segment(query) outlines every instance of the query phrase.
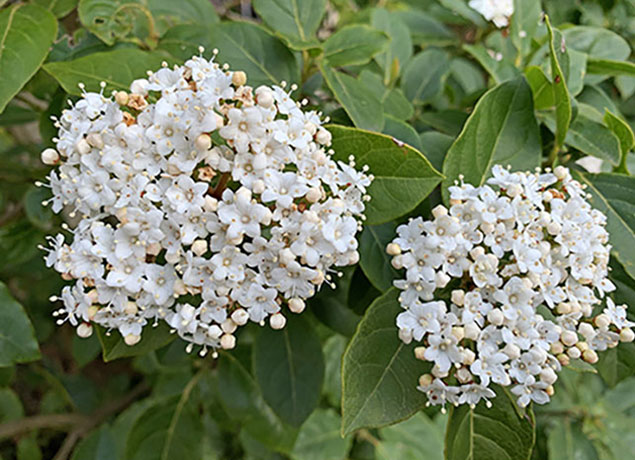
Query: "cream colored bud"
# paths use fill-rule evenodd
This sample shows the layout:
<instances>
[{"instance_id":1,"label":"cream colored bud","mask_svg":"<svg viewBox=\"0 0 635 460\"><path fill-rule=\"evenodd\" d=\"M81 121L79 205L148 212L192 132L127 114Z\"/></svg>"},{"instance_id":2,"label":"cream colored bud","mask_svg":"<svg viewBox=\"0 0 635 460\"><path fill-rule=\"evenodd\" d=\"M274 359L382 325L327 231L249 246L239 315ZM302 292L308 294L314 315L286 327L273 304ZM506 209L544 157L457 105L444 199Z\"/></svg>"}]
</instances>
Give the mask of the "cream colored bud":
<instances>
[{"instance_id":1,"label":"cream colored bud","mask_svg":"<svg viewBox=\"0 0 635 460\"><path fill-rule=\"evenodd\" d=\"M557 378L557 375L554 370L550 367L545 367L547 368L543 368L540 374L540 378L541 380L549 385L551 385L556 382Z\"/></svg>"},{"instance_id":2,"label":"cream colored bud","mask_svg":"<svg viewBox=\"0 0 635 460\"><path fill-rule=\"evenodd\" d=\"M274 103L274 98L272 93L270 89L266 86L262 86L257 88L255 94L256 92L256 100L258 105L265 108L270 108Z\"/></svg>"},{"instance_id":3,"label":"cream colored bud","mask_svg":"<svg viewBox=\"0 0 635 460\"><path fill-rule=\"evenodd\" d=\"M603 314L599 314L594 320L594 323L598 328L603 329L607 329L611 323L610 319L607 315L602 313Z\"/></svg>"},{"instance_id":4,"label":"cream colored bud","mask_svg":"<svg viewBox=\"0 0 635 460\"><path fill-rule=\"evenodd\" d=\"M578 331L583 337L587 338L592 336L595 334L595 330L593 326L590 324L585 322L581 322L578 327Z\"/></svg>"},{"instance_id":5,"label":"cream colored bud","mask_svg":"<svg viewBox=\"0 0 635 460\"><path fill-rule=\"evenodd\" d=\"M332 136L330 132L326 129L320 128L317 132L316 136L316 140L319 144L328 146L330 145L332 140Z\"/></svg>"},{"instance_id":6,"label":"cream colored bud","mask_svg":"<svg viewBox=\"0 0 635 460\"><path fill-rule=\"evenodd\" d=\"M568 347L574 346L578 341L578 334L573 331L569 330L565 330L560 334L560 339L563 344Z\"/></svg>"},{"instance_id":7,"label":"cream colored bud","mask_svg":"<svg viewBox=\"0 0 635 460\"><path fill-rule=\"evenodd\" d=\"M271 328L275 330L279 330L283 328L286 324L286 318L280 313L276 313L271 316L269 320Z\"/></svg>"},{"instance_id":8,"label":"cream colored bud","mask_svg":"<svg viewBox=\"0 0 635 460\"><path fill-rule=\"evenodd\" d=\"M470 254L471 256L474 260L481 256L485 254L484 248L480 246L478 246L476 247L470 251Z\"/></svg>"},{"instance_id":9,"label":"cream colored bud","mask_svg":"<svg viewBox=\"0 0 635 460\"><path fill-rule=\"evenodd\" d=\"M95 289L91 289L87 294L88 299L89 299L92 304L97 303L98 299L98 291Z\"/></svg>"},{"instance_id":10,"label":"cream colored bud","mask_svg":"<svg viewBox=\"0 0 635 460\"><path fill-rule=\"evenodd\" d=\"M583 352L582 356L584 360L585 361L591 364L593 364L597 363L598 359L598 355L597 354L594 350L588 349Z\"/></svg>"},{"instance_id":11,"label":"cream colored bud","mask_svg":"<svg viewBox=\"0 0 635 460\"><path fill-rule=\"evenodd\" d=\"M507 355L511 360L514 360L519 358L521 354L521 350L520 349L517 345L509 343L502 349L503 353Z\"/></svg>"},{"instance_id":12,"label":"cream colored bud","mask_svg":"<svg viewBox=\"0 0 635 460\"><path fill-rule=\"evenodd\" d=\"M567 169L563 166L560 165L555 168L553 172L556 177L560 180L561 180L567 177L567 173L568 173Z\"/></svg>"},{"instance_id":13,"label":"cream colored bud","mask_svg":"<svg viewBox=\"0 0 635 460\"><path fill-rule=\"evenodd\" d=\"M473 377L469 370L465 367L461 367L456 371L455 375L458 381L463 384L467 383L473 380Z\"/></svg>"},{"instance_id":14,"label":"cream colored bud","mask_svg":"<svg viewBox=\"0 0 635 460\"><path fill-rule=\"evenodd\" d=\"M311 187L307 192L305 196L308 202L312 203L316 203L322 197L322 193L319 187Z\"/></svg>"},{"instance_id":15,"label":"cream colored bud","mask_svg":"<svg viewBox=\"0 0 635 460\"><path fill-rule=\"evenodd\" d=\"M76 142L75 146L78 153L82 155L89 153L91 151L91 147L85 138L81 138Z\"/></svg>"},{"instance_id":16,"label":"cream colored bud","mask_svg":"<svg viewBox=\"0 0 635 460\"><path fill-rule=\"evenodd\" d=\"M466 365L470 365L474 363L476 357L475 353L471 350L467 348L461 351L462 355L463 358L462 363Z\"/></svg>"},{"instance_id":17,"label":"cream colored bud","mask_svg":"<svg viewBox=\"0 0 635 460\"><path fill-rule=\"evenodd\" d=\"M389 243L386 248L386 252L387 254L392 256L396 256L401 254L401 247L396 243Z\"/></svg>"},{"instance_id":18,"label":"cream colored bud","mask_svg":"<svg viewBox=\"0 0 635 460\"><path fill-rule=\"evenodd\" d=\"M416 359L424 361L426 360L425 355L426 347L422 346L421 346L414 348L414 354Z\"/></svg>"},{"instance_id":19,"label":"cream colored bud","mask_svg":"<svg viewBox=\"0 0 635 460\"><path fill-rule=\"evenodd\" d=\"M287 265L294 261L296 257L294 253L288 248L283 248L279 253L279 258L280 262L286 265Z\"/></svg>"},{"instance_id":20,"label":"cream colored bud","mask_svg":"<svg viewBox=\"0 0 635 460\"><path fill-rule=\"evenodd\" d=\"M124 91L119 91L115 93L115 102L120 105L123 106L127 105L129 99L128 95L129 94Z\"/></svg>"},{"instance_id":21,"label":"cream colored bud","mask_svg":"<svg viewBox=\"0 0 635 460\"><path fill-rule=\"evenodd\" d=\"M522 190L522 185L513 183L508 186L508 187L506 191L507 195L513 198L521 194L523 189Z\"/></svg>"},{"instance_id":22,"label":"cream colored bud","mask_svg":"<svg viewBox=\"0 0 635 460\"><path fill-rule=\"evenodd\" d=\"M570 304L566 302L562 302L558 304L556 308L556 312L559 314L567 314L571 312L571 304Z\"/></svg>"},{"instance_id":23,"label":"cream colored bud","mask_svg":"<svg viewBox=\"0 0 635 460\"><path fill-rule=\"evenodd\" d=\"M265 191L266 187L266 185L264 181L260 179L256 179L252 184L252 189L253 193L257 194L261 194Z\"/></svg>"},{"instance_id":24,"label":"cream colored bud","mask_svg":"<svg viewBox=\"0 0 635 460\"><path fill-rule=\"evenodd\" d=\"M240 326L244 325L248 322L249 318L249 314L248 313L245 309L240 308L236 310L231 314L231 318L234 323Z\"/></svg>"},{"instance_id":25,"label":"cream colored bud","mask_svg":"<svg viewBox=\"0 0 635 460\"><path fill-rule=\"evenodd\" d=\"M432 375L430 374L424 374L419 377L419 385L423 387L425 387L429 385L433 382L434 379Z\"/></svg>"},{"instance_id":26,"label":"cream colored bud","mask_svg":"<svg viewBox=\"0 0 635 460\"><path fill-rule=\"evenodd\" d=\"M590 348L587 342L585 341L579 341L575 346L582 352L583 352L589 349Z\"/></svg>"},{"instance_id":27,"label":"cream colored bud","mask_svg":"<svg viewBox=\"0 0 635 460\"><path fill-rule=\"evenodd\" d=\"M221 324L221 328L225 333L230 334L234 332L237 328L237 324L230 318L226 318Z\"/></svg>"},{"instance_id":28,"label":"cream colored bud","mask_svg":"<svg viewBox=\"0 0 635 460\"><path fill-rule=\"evenodd\" d=\"M320 270L318 270L317 275L312 279L311 280L312 283L316 285L321 285L324 281L325 277L324 273Z\"/></svg>"},{"instance_id":29,"label":"cream colored bud","mask_svg":"<svg viewBox=\"0 0 635 460\"><path fill-rule=\"evenodd\" d=\"M557 355L562 354L564 351L564 345L559 341L558 341L551 344L550 350L552 354Z\"/></svg>"},{"instance_id":30,"label":"cream colored bud","mask_svg":"<svg viewBox=\"0 0 635 460\"><path fill-rule=\"evenodd\" d=\"M49 165L53 165L57 164L60 158L60 157L58 153L55 149L51 148L48 148L41 152L41 160L44 164Z\"/></svg>"},{"instance_id":31,"label":"cream colored bud","mask_svg":"<svg viewBox=\"0 0 635 460\"><path fill-rule=\"evenodd\" d=\"M462 290L453 290L451 293L451 302L460 307L463 306L465 297L465 292Z\"/></svg>"},{"instance_id":32,"label":"cream colored bud","mask_svg":"<svg viewBox=\"0 0 635 460\"><path fill-rule=\"evenodd\" d=\"M128 346L133 346L137 344L141 340L141 336L139 335L129 334L125 336L124 341Z\"/></svg>"},{"instance_id":33,"label":"cream colored bud","mask_svg":"<svg viewBox=\"0 0 635 460\"><path fill-rule=\"evenodd\" d=\"M146 254L148 255L155 256L159 254L161 252L162 248L160 244L155 242L156 243L151 243L146 246Z\"/></svg>"},{"instance_id":34,"label":"cream colored bud","mask_svg":"<svg viewBox=\"0 0 635 460\"><path fill-rule=\"evenodd\" d=\"M303 312L305 308L305 303L302 299L298 298L291 298L293 299L289 299L288 304L289 310L294 313L298 314Z\"/></svg>"},{"instance_id":35,"label":"cream colored bud","mask_svg":"<svg viewBox=\"0 0 635 460\"><path fill-rule=\"evenodd\" d=\"M87 315L90 320L92 320L99 310L99 309L97 306L93 305L87 309Z\"/></svg>"},{"instance_id":36,"label":"cream colored bud","mask_svg":"<svg viewBox=\"0 0 635 460\"><path fill-rule=\"evenodd\" d=\"M130 88L130 92L132 93L136 93L142 95L146 95L147 93L147 87L149 83L146 79L137 79L132 82Z\"/></svg>"},{"instance_id":37,"label":"cream colored bud","mask_svg":"<svg viewBox=\"0 0 635 460\"><path fill-rule=\"evenodd\" d=\"M433 208L432 211L432 215L436 218L438 218L444 216L448 214L448 211L446 207L440 204Z\"/></svg>"},{"instance_id":38,"label":"cream colored bud","mask_svg":"<svg viewBox=\"0 0 635 460\"><path fill-rule=\"evenodd\" d=\"M227 350L232 349L235 347L236 343L236 337L231 334L225 334L221 337L220 342L221 348Z\"/></svg>"},{"instance_id":39,"label":"cream colored bud","mask_svg":"<svg viewBox=\"0 0 635 460\"><path fill-rule=\"evenodd\" d=\"M95 147L93 148L101 149L104 147L104 143L102 137L99 133L91 133L86 136L86 140L90 146Z\"/></svg>"},{"instance_id":40,"label":"cream colored bud","mask_svg":"<svg viewBox=\"0 0 635 460\"><path fill-rule=\"evenodd\" d=\"M195 141L195 147L199 152L203 152L208 151L211 147L212 146L212 142L211 137L207 134L203 133L198 136Z\"/></svg>"},{"instance_id":41,"label":"cream colored bud","mask_svg":"<svg viewBox=\"0 0 635 460\"><path fill-rule=\"evenodd\" d=\"M348 257L348 264L351 265L356 265L359 261L360 257L358 252L356 251L354 251L350 253Z\"/></svg>"},{"instance_id":42,"label":"cream colored bud","mask_svg":"<svg viewBox=\"0 0 635 460\"><path fill-rule=\"evenodd\" d=\"M449 283L451 279L449 275L442 271L440 271L436 273L435 278L435 283L437 288L443 288Z\"/></svg>"},{"instance_id":43,"label":"cream colored bud","mask_svg":"<svg viewBox=\"0 0 635 460\"><path fill-rule=\"evenodd\" d=\"M232 82L234 86L239 87L245 85L247 81L247 77L245 72L241 71L234 71L232 77Z\"/></svg>"},{"instance_id":44,"label":"cream colored bud","mask_svg":"<svg viewBox=\"0 0 635 460\"><path fill-rule=\"evenodd\" d=\"M449 371L441 371L440 367L439 366L435 364L432 369L431 371L432 375L436 377L441 379L446 377L449 375Z\"/></svg>"},{"instance_id":45,"label":"cream colored bud","mask_svg":"<svg viewBox=\"0 0 635 460\"><path fill-rule=\"evenodd\" d=\"M472 340L476 340L478 337L481 331L477 324L473 322L464 326L465 334L465 338Z\"/></svg>"},{"instance_id":46,"label":"cream colored bud","mask_svg":"<svg viewBox=\"0 0 635 460\"><path fill-rule=\"evenodd\" d=\"M403 268L403 259L401 255L397 255L391 260L391 264L393 267L394 268L398 270L402 268Z\"/></svg>"},{"instance_id":47,"label":"cream colored bud","mask_svg":"<svg viewBox=\"0 0 635 460\"><path fill-rule=\"evenodd\" d=\"M208 196L205 196L204 210L208 212L216 212L218 208L218 200L215 198L211 196L207 195Z\"/></svg>"},{"instance_id":48,"label":"cream colored bud","mask_svg":"<svg viewBox=\"0 0 635 460\"><path fill-rule=\"evenodd\" d=\"M215 113L216 130L224 126L225 122L224 118L219 114L217 113Z\"/></svg>"},{"instance_id":49,"label":"cream colored bud","mask_svg":"<svg viewBox=\"0 0 635 460\"><path fill-rule=\"evenodd\" d=\"M194 241L191 247L192 252L197 256L201 256L207 252L208 248L208 242L203 239L199 239Z\"/></svg>"},{"instance_id":50,"label":"cream colored bud","mask_svg":"<svg viewBox=\"0 0 635 460\"><path fill-rule=\"evenodd\" d=\"M91 336L93 332L93 328L91 324L83 322L83 323L79 324L79 325L76 330L76 334L81 338L87 338Z\"/></svg>"},{"instance_id":51,"label":"cream colored bud","mask_svg":"<svg viewBox=\"0 0 635 460\"><path fill-rule=\"evenodd\" d=\"M549 385L545 390L545 391L549 396L553 396L555 392L553 385Z\"/></svg>"},{"instance_id":52,"label":"cream colored bud","mask_svg":"<svg viewBox=\"0 0 635 460\"><path fill-rule=\"evenodd\" d=\"M460 342L465 336L465 331L464 327L457 326L453 326L451 331L452 335Z\"/></svg>"},{"instance_id":53,"label":"cream colored bud","mask_svg":"<svg viewBox=\"0 0 635 460\"><path fill-rule=\"evenodd\" d=\"M547 230L550 235L557 235L561 232L562 228L560 224L558 222L552 221L547 226Z\"/></svg>"},{"instance_id":54,"label":"cream colored bud","mask_svg":"<svg viewBox=\"0 0 635 460\"><path fill-rule=\"evenodd\" d=\"M620 335L620 341L623 342L627 342L625 343L632 342L635 338L635 334L632 329L628 328L625 328L620 331L619 337Z\"/></svg>"},{"instance_id":55,"label":"cream colored bud","mask_svg":"<svg viewBox=\"0 0 635 460\"><path fill-rule=\"evenodd\" d=\"M570 358L575 359L581 358L580 357L582 353L580 349L574 346L575 347L572 347L567 350L567 354Z\"/></svg>"},{"instance_id":56,"label":"cream colored bud","mask_svg":"<svg viewBox=\"0 0 635 460\"><path fill-rule=\"evenodd\" d=\"M562 366L566 366L569 365L570 361L570 359L566 354L562 353L562 354L557 355L557 358L560 363Z\"/></svg>"},{"instance_id":57,"label":"cream colored bud","mask_svg":"<svg viewBox=\"0 0 635 460\"><path fill-rule=\"evenodd\" d=\"M176 252L170 253L166 253L165 256L166 261L171 264L175 265L176 264L180 261L180 255L178 251Z\"/></svg>"},{"instance_id":58,"label":"cream colored bud","mask_svg":"<svg viewBox=\"0 0 635 460\"><path fill-rule=\"evenodd\" d=\"M503 324L504 320L504 316L503 312L499 309L498 308L494 308L488 312L487 317L488 321L493 324L497 326L499 326Z\"/></svg>"},{"instance_id":59,"label":"cream colored bud","mask_svg":"<svg viewBox=\"0 0 635 460\"><path fill-rule=\"evenodd\" d=\"M492 224L488 223L482 223L481 225L481 229L485 234L489 234L494 232L495 228L496 227Z\"/></svg>"},{"instance_id":60,"label":"cream colored bud","mask_svg":"<svg viewBox=\"0 0 635 460\"><path fill-rule=\"evenodd\" d=\"M407 344L411 343L413 338L412 333L412 331L407 329L399 329L398 335L401 341Z\"/></svg>"},{"instance_id":61,"label":"cream colored bud","mask_svg":"<svg viewBox=\"0 0 635 460\"><path fill-rule=\"evenodd\" d=\"M183 295L187 294L187 291L186 286L182 280L177 278L177 279L174 283L174 287L173 287L175 295Z\"/></svg>"},{"instance_id":62,"label":"cream colored bud","mask_svg":"<svg viewBox=\"0 0 635 460\"><path fill-rule=\"evenodd\" d=\"M128 315L134 315L138 312L138 308L136 303L132 301L127 301L125 306L124 308L124 312Z\"/></svg>"}]
</instances>

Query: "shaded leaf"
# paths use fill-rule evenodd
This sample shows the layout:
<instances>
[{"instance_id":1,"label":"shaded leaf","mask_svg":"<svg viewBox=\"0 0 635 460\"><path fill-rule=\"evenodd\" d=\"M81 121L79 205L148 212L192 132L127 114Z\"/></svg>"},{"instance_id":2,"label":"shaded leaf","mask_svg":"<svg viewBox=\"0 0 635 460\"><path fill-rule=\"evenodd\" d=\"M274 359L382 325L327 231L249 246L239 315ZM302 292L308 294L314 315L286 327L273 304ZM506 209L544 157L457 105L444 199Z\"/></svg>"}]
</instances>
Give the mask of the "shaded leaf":
<instances>
[{"instance_id":1,"label":"shaded leaf","mask_svg":"<svg viewBox=\"0 0 635 460\"><path fill-rule=\"evenodd\" d=\"M379 430L381 441L376 448L379 460L443 460L443 452L446 417L441 415L437 416L435 420L431 420L427 415L420 413L410 419L392 426L386 427Z\"/></svg>"},{"instance_id":2,"label":"shaded leaf","mask_svg":"<svg viewBox=\"0 0 635 460\"><path fill-rule=\"evenodd\" d=\"M390 39L390 42L386 51L376 56L375 59L378 64L384 71L384 83L387 84L395 79L404 68L412 56L412 49L413 45L407 25L401 20L397 14L381 8L373 9L371 16L371 25L376 29L385 32Z\"/></svg>"},{"instance_id":3,"label":"shaded leaf","mask_svg":"<svg viewBox=\"0 0 635 460\"><path fill-rule=\"evenodd\" d=\"M555 106L555 118L556 122L555 141L558 147L562 147L566 137L572 117L572 113L571 100L567 86L567 78L563 71L562 61L568 70L570 56L562 45L564 39L559 31L552 29L548 16L545 19L549 35L549 42L552 84L553 94Z\"/></svg>"},{"instance_id":4,"label":"shaded leaf","mask_svg":"<svg viewBox=\"0 0 635 460\"><path fill-rule=\"evenodd\" d=\"M294 460L345 460L352 441L351 437L342 438L340 431L341 420L339 415L332 409L317 409L305 422L299 432L299 434L290 457Z\"/></svg>"},{"instance_id":5,"label":"shaded leaf","mask_svg":"<svg viewBox=\"0 0 635 460\"><path fill-rule=\"evenodd\" d=\"M402 82L402 87L407 98L415 104L423 104L430 101L437 96L442 90L445 78L450 68L450 64L448 56L446 52L436 49L427 49L415 56L408 64L404 71Z\"/></svg>"},{"instance_id":6,"label":"shaded leaf","mask_svg":"<svg viewBox=\"0 0 635 460\"><path fill-rule=\"evenodd\" d=\"M392 287L392 281L398 277L398 273L391 265L391 257L386 254L386 247L388 243L394 239L396 226L393 222L376 226L366 225L360 236L359 242L360 265L366 276L375 287L384 293Z\"/></svg>"},{"instance_id":7,"label":"shaded leaf","mask_svg":"<svg viewBox=\"0 0 635 460\"><path fill-rule=\"evenodd\" d=\"M36 360L40 358L40 354L33 327L26 313L23 308L11 295L5 284L0 282L0 367L9 366L15 363L21 363Z\"/></svg>"},{"instance_id":8,"label":"shaded leaf","mask_svg":"<svg viewBox=\"0 0 635 460\"><path fill-rule=\"evenodd\" d=\"M582 427L577 423L572 423L569 418L564 418L556 423L548 432L548 437L547 442L550 460L597 460L599 457L591 441L586 437L582 431Z\"/></svg>"},{"instance_id":9,"label":"shaded leaf","mask_svg":"<svg viewBox=\"0 0 635 460\"><path fill-rule=\"evenodd\" d=\"M314 47L319 45L315 35L325 12L326 0L253 0L252 4L257 13L270 28L280 35L288 40L290 46L296 49L304 49Z\"/></svg>"},{"instance_id":10,"label":"shaded leaf","mask_svg":"<svg viewBox=\"0 0 635 460\"><path fill-rule=\"evenodd\" d=\"M342 28L337 31L326 40L322 45L324 56L328 65L335 67L349 65L359 65L367 63L378 53L385 49L388 42L388 38L386 34L365 25L350 25Z\"/></svg>"},{"instance_id":11,"label":"shaded leaf","mask_svg":"<svg viewBox=\"0 0 635 460\"><path fill-rule=\"evenodd\" d=\"M157 327L145 327L142 332L140 341L136 344L132 346L127 345L120 333L116 330L108 333L102 328L98 326L97 331L102 348L102 354L103 358L106 362L121 358L141 355L162 347L168 344L176 338L176 334L170 333L170 329L165 322L160 322Z\"/></svg>"}]
</instances>

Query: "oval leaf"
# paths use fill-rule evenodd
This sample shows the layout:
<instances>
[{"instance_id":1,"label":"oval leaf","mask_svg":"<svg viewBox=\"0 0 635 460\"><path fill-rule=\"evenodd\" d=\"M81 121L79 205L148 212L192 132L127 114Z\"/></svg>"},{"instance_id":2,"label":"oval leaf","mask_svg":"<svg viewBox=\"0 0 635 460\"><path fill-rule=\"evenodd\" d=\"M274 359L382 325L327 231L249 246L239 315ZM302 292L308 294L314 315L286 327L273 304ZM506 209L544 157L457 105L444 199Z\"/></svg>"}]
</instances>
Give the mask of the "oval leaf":
<instances>
[{"instance_id":1,"label":"oval leaf","mask_svg":"<svg viewBox=\"0 0 635 460\"><path fill-rule=\"evenodd\" d=\"M33 327L28 317L23 308L11 295L5 284L0 282L0 367L4 367L9 366L15 363L21 363L36 360L40 358L40 354Z\"/></svg>"},{"instance_id":2,"label":"oval leaf","mask_svg":"<svg viewBox=\"0 0 635 460\"><path fill-rule=\"evenodd\" d=\"M290 46L296 49L305 49L320 45L315 36L326 9L326 0L253 0L252 4L257 13L270 28L280 35L287 39Z\"/></svg>"},{"instance_id":3,"label":"oval leaf","mask_svg":"<svg viewBox=\"0 0 635 460\"><path fill-rule=\"evenodd\" d=\"M342 28L329 37L323 44L324 57L327 61L328 65L335 67L349 65L359 65L364 64L371 60L375 55L383 50L388 43L388 37L383 33L365 25L350 25Z\"/></svg>"},{"instance_id":4,"label":"oval leaf","mask_svg":"<svg viewBox=\"0 0 635 460\"><path fill-rule=\"evenodd\" d=\"M359 246L360 260L360 265L369 281L378 289L383 292L389 290L392 286L392 281L397 278L397 271L391 266L391 258L386 252L386 245L395 238L395 230L396 226L393 222L377 226L366 225L361 233Z\"/></svg>"},{"instance_id":5,"label":"oval leaf","mask_svg":"<svg viewBox=\"0 0 635 460\"><path fill-rule=\"evenodd\" d=\"M405 345L398 337L398 330L395 324L396 318L402 309L398 301L398 291L393 288L380 297L370 306L351 341L343 357L342 372L342 434L346 435L360 428L385 426L408 418L425 406L426 396L416 389L418 378L430 367L420 361L416 360L413 353L414 345Z\"/></svg>"},{"instance_id":6,"label":"oval leaf","mask_svg":"<svg viewBox=\"0 0 635 460\"><path fill-rule=\"evenodd\" d=\"M314 412L311 415L303 425L299 433L291 455L292 460L343 460L347 458L347 453L352 441L352 437L342 438L339 430L341 423L340 416L332 409L319 409Z\"/></svg>"},{"instance_id":7,"label":"oval leaf","mask_svg":"<svg viewBox=\"0 0 635 460\"><path fill-rule=\"evenodd\" d=\"M436 97L442 91L445 78L450 69L450 62L446 52L436 49L428 49L416 55L408 64L404 72L402 86L407 98L416 104L423 104L429 102Z\"/></svg>"},{"instance_id":8,"label":"oval leaf","mask_svg":"<svg viewBox=\"0 0 635 460\"><path fill-rule=\"evenodd\" d=\"M488 91L479 101L460 134L446 155L443 171L446 177L443 186L444 201L448 201L448 189L462 173L466 182L479 186L489 177L492 166L497 164L510 165L517 170L531 170L540 164L541 149L538 125L534 114L532 92L524 77L520 77L514 80L503 83Z\"/></svg>"},{"instance_id":9,"label":"oval leaf","mask_svg":"<svg viewBox=\"0 0 635 460\"><path fill-rule=\"evenodd\" d=\"M176 338L176 334L170 333L170 329L166 323L162 322L156 327L147 327L143 329L141 339L136 345L130 346L125 343L121 334L117 331L107 333L102 327L97 327L97 331L102 350L102 355L105 362L120 358L129 357L145 354L149 352L165 346Z\"/></svg>"},{"instance_id":10,"label":"oval leaf","mask_svg":"<svg viewBox=\"0 0 635 460\"><path fill-rule=\"evenodd\" d=\"M281 419L295 426L300 426L316 407L319 399L324 376L324 359L319 338L308 322L300 316L293 315L288 317L286 326L279 331L264 327L259 333L255 341L253 359L254 375L265 400Z\"/></svg>"},{"instance_id":11,"label":"oval leaf","mask_svg":"<svg viewBox=\"0 0 635 460\"><path fill-rule=\"evenodd\" d=\"M46 57L57 33L57 22L54 16L48 11L38 6L19 3L0 11L0 83L0 112L2 112L7 104L20 90L36 72Z\"/></svg>"},{"instance_id":12,"label":"oval leaf","mask_svg":"<svg viewBox=\"0 0 635 460\"><path fill-rule=\"evenodd\" d=\"M334 157L338 160L348 161L349 156L353 155L358 165L368 165L370 173L374 175L374 180L367 193L372 197L366 208L367 224L375 225L391 221L410 212L430 194L443 177L434 169L426 158L415 149L388 136L347 127L332 125L328 127L333 136L332 146L335 151Z\"/></svg>"}]
</instances>

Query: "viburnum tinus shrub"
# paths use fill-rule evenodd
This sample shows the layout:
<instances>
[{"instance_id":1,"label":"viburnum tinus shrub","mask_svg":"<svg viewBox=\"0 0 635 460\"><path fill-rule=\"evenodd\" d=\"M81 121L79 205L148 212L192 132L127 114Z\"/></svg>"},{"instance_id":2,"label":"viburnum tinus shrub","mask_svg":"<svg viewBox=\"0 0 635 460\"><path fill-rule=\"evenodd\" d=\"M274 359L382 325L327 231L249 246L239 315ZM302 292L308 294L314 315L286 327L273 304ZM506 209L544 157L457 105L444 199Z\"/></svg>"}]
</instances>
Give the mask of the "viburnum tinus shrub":
<instances>
[{"instance_id":1,"label":"viburnum tinus shrub","mask_svg":"<svg viewBox=\"0 0 635 460\"><path fill-rule=\"evenodd\" d=\"M414 351L416 358L433 363L432 371L421 376L417 388L426 394L429 405L464 404L474 407L483 399L489 407L496 394L489 385L510 386L519 406L524 407L533 402L545 405L553 394L558 372L572 360L580 358L591 364L598 362L598 352L634 340L633 323L626 318L626 305L618 306L605 294L615 290L615 284L608 279L610 247L605 215L588 204L584 186L572 178L567 168L559 166L553 171L512 173L496 165L486 185L477 187L461 182L449 188L451 207L438 206L432 210L433 219L415 218L397 228L397 237L387 246L394 268L405 270L405 278L393 282L400 291L399 301L404 310L395 318L401 341L421 343Z\"/></svg>"},{"instance_id":2,"label":"viburnum tinus shrub","mask_svg":"<svg viewBox=\"0 0 635 460\"><path fill-rule=\"evenodd\" d=\"M194 56L183 65L161 69L131 83L130 92L116 92L111 96L87 92L57 119L56 149L46 149L41 160L56 167L49 175L52 211L68 211L70 239L63 234L51 237L46 263L71 282L59 296L64 306L55 313L60 324L69 321L83 338L92 334L92 323L119 331L129 346L139 342L143 328L165 321L183 340L202 347L201 356L211 349L235 347L235 329L251 321L277 329L285 327L285 312L302 313L306 303L337 268L358 262L356 235L363 217L366 189L373 177L355 168L352 158L348 164L331 160L331 135L322 125L321 113L302 109L303 103L295 101L284 86L248 87L244 71L233 72L211 60Z\"/></svg>"}]
</instances>

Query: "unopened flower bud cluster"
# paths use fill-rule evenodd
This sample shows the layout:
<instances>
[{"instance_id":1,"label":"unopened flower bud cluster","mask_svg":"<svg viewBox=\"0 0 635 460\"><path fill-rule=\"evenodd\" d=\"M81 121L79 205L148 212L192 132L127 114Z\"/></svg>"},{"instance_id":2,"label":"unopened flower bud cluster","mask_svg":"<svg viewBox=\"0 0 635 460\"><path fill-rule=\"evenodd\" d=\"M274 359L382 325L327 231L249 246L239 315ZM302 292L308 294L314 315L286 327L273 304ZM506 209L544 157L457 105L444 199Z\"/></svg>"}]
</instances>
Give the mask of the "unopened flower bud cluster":
<instances>
[{"instance_id":1,"label":"unopened flower bud cluster","mask_svg":"<svg viewBox=\"0 0 635 460\"><path fill-rule=\"evenodd\" d=\"M548 402L559 370L573 359L581 358L590 363L598 361L597 352L633 340L632 322L627 320L625 306L617 306L605 295L616 288L607 277L610 248L605 215L589 206L584 188L561 165L552 172L514 173L496 165L487 185L475 187L466 183L449 188L451 208L439 206L433 210L434 220L413 219L397 229L398 237L386 248L396 269L405 269L405 278L394 283L401 290L399 300L404 310L396 320L402 342L420 342L414 353L418 359L433 363L431 373L421 376L418 389L427 394L429 404L445 406L446 402L473 406L495 396L490 384L510 386L520 406L527 406L532 401L541 404Z\"/></svg>"},{"instance_id":2,"label":"unopened flower bud cluster","mask_svg":"<svg viewBox=\"0 0 635 460\"><path fill-rule=\"evenodd\" d=\"M356 169L353 161L337 162L332 159L331 134L323 127L319 112L305 110L280 86L247 87L245 72L232 72L210 60L195 56L184 64L148 73L148 78L133 81L129 92L118 91L111 97L88 92L61 115L56 148L42 152L43 162L59 166L49 174L53 211L67 210L76 221L70 242L61 233L52 239L46 262L74 284L64 288L61 297L64 307L55 314L75 325L79 335L89 336L95 323L120 332L129 346L139 342L143 327L164 321L184 339L207 350L235 346L234 330L250 321L281 329L285 324L284 310L299 313L336 268L358 262L357 237L372 176Z\"/></svg>"}]
</instances>

